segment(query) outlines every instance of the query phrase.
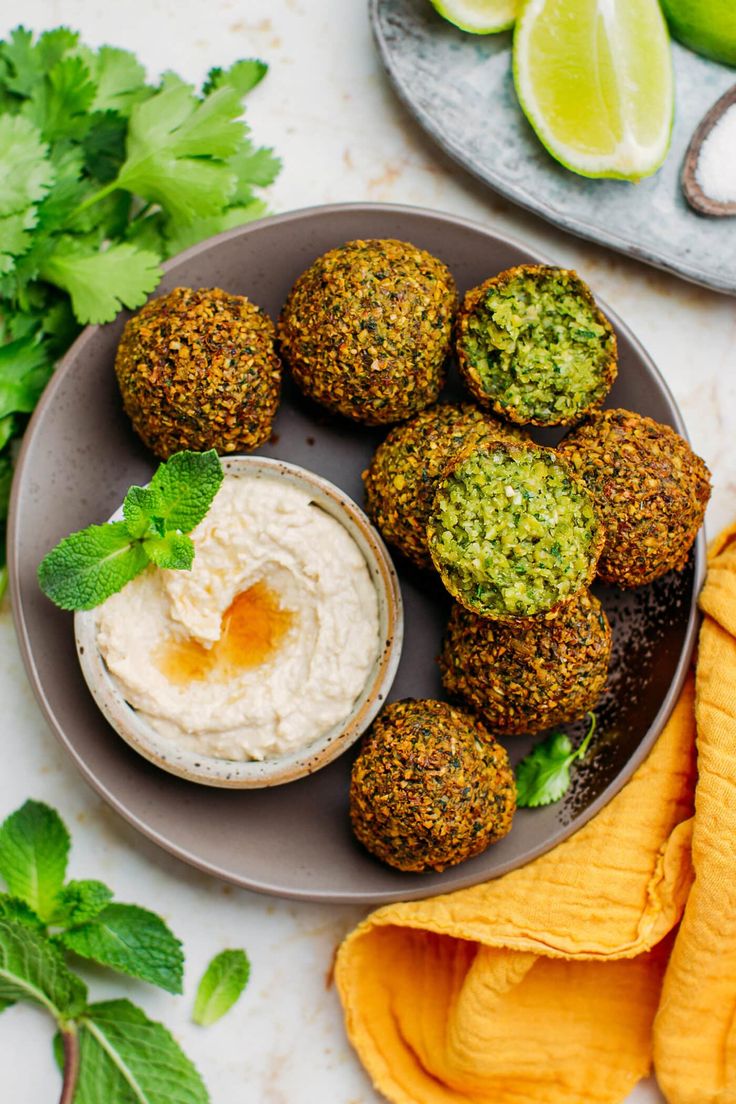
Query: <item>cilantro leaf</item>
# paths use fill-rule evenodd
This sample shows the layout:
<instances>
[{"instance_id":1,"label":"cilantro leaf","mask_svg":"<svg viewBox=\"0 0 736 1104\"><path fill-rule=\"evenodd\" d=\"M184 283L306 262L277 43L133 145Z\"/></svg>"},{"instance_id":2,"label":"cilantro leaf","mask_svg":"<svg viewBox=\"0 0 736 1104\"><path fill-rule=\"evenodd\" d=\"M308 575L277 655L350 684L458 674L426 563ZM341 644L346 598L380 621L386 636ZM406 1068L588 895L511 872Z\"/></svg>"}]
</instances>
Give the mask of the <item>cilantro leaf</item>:
<instances>
[{"instance_id":1,"label":"cilantro leaf","mask_svg":"<svg viewBox=\"0 0 736 1104\"><path fill-rule=\"evenodd\" d=\"M33 203L46 194L54 179L53 169L47 157L48 148L35 124L21 116L0 115L0 216L24 211Z\"/></svg>"},{"instance_id":2,"label":"cilantro leaf","mask_svg":"<svg viewBox=\"0 0 736 1104\"><path fill-rule=\"evenodd\" d=\"M42 1005L58 1020L80 1015L86 1003L86 985L67 968L59 951L42 936L25 923L9 919L0 919L0 1001L7 1002L23 1000Z\"/></svg>"},{"instance_id":3,"label":"cilantro leaf","mask_svg":"<svg viewBox=\"0 0 736 1104\"><path fill-rule=\"evenodd\" d=\"M530 754L519 762L516 769L517 807L537 807L554 803L562 798L570 786L570 767L575 761L584 757L596 728L596 716L591 712L589 729L579 748L574 749L568 736L562 732L554 732L545 740L535 745Z\"/></svg>"},{"instance_id":4,"label":"cilantro leaf","mask_svg":"<svg viewBox=\"0 0 736 1104\"><path fill-rule=\"evenodd\" d=\"M173 256L204 239L252 221L267 213L267 206L262 199L250 199L246 205L228 207L220 214L204 219L198 219L188 223L170 223L166 230L166 251L168 256Z\"/></svg>"},{"instance_id":5,"label":"cilantro leaf","mask_svg":"<svg viewBox=\"0 0 736 1104\"><path fill-rule=\"evenodd\" d=\"M29 98L23 106L23 114L35 124L45 140L50 142L71 138L79 139L86 133L91 124L89 109L95 93L95 87L91 79L89 70L80 56L67 56L46 69L42 78L36 82Z\"/></svg>"},{"instance_id":6,"label":"cilantro leaf","mask_svg":"<svg viewBox=\"0 0 736 1104\"><path fill-rule=\"evenodd\" d=\"M90 110L102 112L115 112L119 115L127 115L135 104L150 95L153 91L145 83L145 69L132 52L108 46L102 46L97 52L93 71L96 87Z\"/></svg>"},{"instance_id":7,"label":"cilantro leaf","mask_svg":"<svg viewBox=\"0 0 736 1104\"><path fill-rule=\"evenodd\" d=\"M183 957L181 945L161 918L149 911L134 905L111 903L89 921L65 931L55 937L59 944L78 955L128 975L139 978L173 993L182 993Z\"/></svg>"},{"instance_id":8,"label":"cilantro leaf","mask_svg":"<svg viewBox=\"0 0 736 1104\"><path fill-rule=\"evenodd\" d=\"M205 452L182 451L175 454L158 467L152 478L148 489L155 498L155 515L163 521L165 532L177 531L188 534L205 517L223 480L223 472L216 450L211 449Z\"/></svg>"},{"instance_id":9,"label":"cilantro leaf","mask_svg":"<svg viewBox=\"0 0 736 1104\"><path fill-rule=\"evenodd\" d=\"M69 834L57 812L43 803L28 800L22 807L8 817L0 827L0 872L11 894L25 902L44 921L53 913L55 899L64 882L70 844Z\"/></svg>"},{"instance_id":10,"label":"cilantro leaf","mask_svg":"<svg viewBox=\"0 0 736 1104\"><path fill-rule=\"evenodd\" d=\"M58 245L42 267L41 276L69 292L76 317L83 323L104 323L112 320L123 306L134 308L142 305L149 293L155 289L161 277L161 270L156 255L127 244L113 245L103 252L85 253L71 237L59 239Z\"/></svg>"},{"instance_id":11,"label":"cilantro leaf","mask_svg":"<svg viewBox=\"0 0 736 1104\"><path fill-rule=\"evenodd\" d=\"M145 551L149 558L157 567L167 569L190 570L194 561L195 551L193 543L189 537L181 533L171 532L161 537L155 537L144 539L143 546Z\"/></svg>"},{"instance_id":12,"label":"cilantro leaf","mask_svg":"<svg viewBox=\"0 0 736 1104\"><path fill-rule=\"evenodd\" d=\"M71 880L58 893L55 902L54 909L49 921L53 926L71 927L93 919L111 902L113 895L111 890L101 882L94 880Z\"/></svg>"},{"instance_id":13,"label":"cilantro leaf","mask_svg":"<svg viewBox=\"0 0 736 1104\"><path fill-rule=\"evenodd\" d=\"M85 1013L80 1034L81 1048L80 1072L74 1099L74 1104L155 1104L209 1104L210 1098L197 1070L165 1027L147 1018L143 1011L127 1000L114 1000L91 1005Z\"/></svg>"},{"instance_id":14,"label":"cilantro leaf","mask_svg":"<svg viewBox=\"0 0 736 1104\"><path fill-rule=\"evenodd\" d=\"M41 589L60 608L69 610L94 608L145 569L148 559L140 544L132 539L123 521L101 525L93 525L64 539L43 558L38 569L38 578Z\"/></svg>"},{"instance_id":15,"label":"cilantro leaf","mask_svg":"<svg viewBox=\"0 0 736 1104\"><path fill-rule=\"evenodd\" d=\"M189 86L176 81L134 107L130 117L127 146L127 158L114 184L140 195L150 202L158 203L175 218L185 221L218 213L226 205L235 185L235 175L223 160L236 152L246 130L238 120L241 110L239 97L231 88L222 88L209 94L202 102L198 100Z\"/></svg>"},{"instance_id":16,"label":"cilantro leaf","mask_svg":"<svg viewBox=\"0 0 736 1104\"><path fill-rule=\"evenodd\" d=\"M30 232L36 224L37 220L36 210L32 207L28 207L25 211L11 215L0 217L0 273L10 272L15 263L16 258L28 251L32 243L32 238Z\"/></svg>"},{"instance_id":17,"label":"cilantro leaf","mask_svg":"<svg viewBox=\"0 0 736 1104\"><path fill-rule=\"evenodd\" d=\"M89 173L98 181L104 184L115 179L125 159L125 140L127 129L126 120L114 111L99 112L95 120L95 124L84 137L82 144L85 165Z\"/></svg>"},{"instance_id":18,"label":"cilantro leaf","mask_svg":"<svg viewBox=\"0 0 736 1104\"><path fill-rule=\"evenodd\" d=\"M246 953L240 949L223 951L212 959L199 983L192 1017L194 1022L202 1026L209 1026L222 1017L237 1001L248 983L250 972L250 964Z\"/></svg>"},{"instance_id":19,"label":"cilantro leaf","mask_svg":"<svg viewBox=\"0 0 736 1104\"><path fill-rule=\"evenodd\" d=\"M235 171L238 181L232 202L250 197L250 190L252 186L266 187L274 181L281 168L281 160L277 157L272 149L265 147L254 147L250 141L246 141L238 152L228 159L228 165Z\"/></svg>"},{"instance_id":20,"label":"cilantro leaf","mask_svg":"<svg viewBox=\"0 0 736 1104\"><path fill-rule=\"evenodd\" d=\"M572 760L571 754L572 746L568 737L564 733L556 732L533 748L532 752L519 763L516 770L517 802L518 807L533 807L549 804L558 801L568 789L570 784L569 766Z\"/></svg>"},{"instance_id":21,"label":"cilantro leaf","mask_svg":"<svg viewBox=\"0 0 736 1104\"><path fill-rule=\"evenodd\" d=\"M203 96L224 86L228 86L234 89L241 98L262 81L268 71L268 64L258 59L243 59L236 62L228 68L215 67L210 69L203 87Z\"/></svg>"},{"instance_id":22,"label":"cilantro leaf","mask_svg":"<svg viewBox=\"0 0 736 1104\"><path fill-rule=\"evenodd\" d=\"M0 418L15 412L26 413L32 411L50 375L51 367L47 349L35 336L22 338L0 346Z\"/></svg>"},{"instance_id":23,"label":"cilantro leaf","mask_svg":"<svg viewBox=\"0 0 736 1104\"><path fill-rule=\"evenodd\" d=\"M5 84L9 90L21 96L30 96L36 84L43 74L43 61L34 44L32 32L18 26L10 34L7 40L0 43L0 55L7 65Z\"/></svg>"}]
</instances>

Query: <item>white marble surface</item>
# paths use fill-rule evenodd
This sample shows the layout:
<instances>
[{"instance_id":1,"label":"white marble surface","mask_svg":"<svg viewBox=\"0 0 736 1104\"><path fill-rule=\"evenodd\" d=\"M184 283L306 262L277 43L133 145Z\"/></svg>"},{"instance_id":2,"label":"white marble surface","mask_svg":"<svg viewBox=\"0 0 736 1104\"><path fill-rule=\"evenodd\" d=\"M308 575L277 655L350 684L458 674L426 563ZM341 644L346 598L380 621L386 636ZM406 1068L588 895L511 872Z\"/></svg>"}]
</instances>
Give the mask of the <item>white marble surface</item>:
<instances>
[{"instance_id":1,"label":"white marble surface","mask_svg":"<svg viewBox=\"0 0 736 1104\"><path fill-rule=\"evenodd\" d=\"M2 34L19 19L39 30L63 23L79 28L93 45L107 42L135 50L154 73L171 67L191 79L200 79L209 66L256 54L272 64L268 78L250 97L249 116L257 138L279 148L285 169L272 191L273 208L282 210L337 200L395 201L437 208L468 216L529 241L563 264L574 265L630 324L653 355L682 406L694 444L715 473L715 489L708 520L710 534L736 514L736 320L733 302L566 236L494 197L437 153L403 113L383 78L370 38L365 0L188 0L133 0L113 5L106 0L27 0L21 5L2 5ZM7 606L0 615L0 693L4 763L0 778L0 814L4 816L30 795L58 806L73 832L72 875L105 879L121 898L159 909L185 943L188 964L185 997L176 999L136 984L90 975L95 996L129 991L152 1015L167 1021L200 1067L218 1104L375 1104L379 1100L345 1041L338 1001L327 980L334 947L361 915L355 908L296 904L236 890L188 869L139 837L85 786L49 733L26 683ZM27 1103L54 1100L58 1082L41 1013L21 1008L3 1013L0 1050L3 1061L3 1099ZM226 946L246 946L253 963L252 981L237 1010L206 1032L189 1024L192 996L199 974L212 954ZM651 1104L662 1099L651 1081L637 1087L628 1104Z\"/></svg>"}]
</instances>

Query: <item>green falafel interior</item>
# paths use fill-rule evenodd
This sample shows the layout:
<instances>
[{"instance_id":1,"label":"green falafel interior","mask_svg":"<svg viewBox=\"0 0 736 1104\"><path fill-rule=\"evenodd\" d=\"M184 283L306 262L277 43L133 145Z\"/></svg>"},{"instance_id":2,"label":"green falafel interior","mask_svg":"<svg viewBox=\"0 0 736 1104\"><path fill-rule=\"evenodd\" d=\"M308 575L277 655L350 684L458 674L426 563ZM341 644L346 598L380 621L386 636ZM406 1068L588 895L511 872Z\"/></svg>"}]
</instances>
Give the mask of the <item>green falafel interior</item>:
<instances>
[{"instance_id":1,"label":"green falafel interior","mask_svg":"<svg viewBox=\"0 0 736 1104\"><path fill-rule=\"evenodd\" d=\"M520 423L567 424L580 418L603 401L615 378L616 341L610 324L597 308L587 287L574 272L542 266L520 266L484 284L479 299L464 314L460 330L461 358L497 411Z\"/></svg>"},{"instance_id":2,"label":"green falafel interior","mask_svg":"<svg viewBox=\"0 0 736 1104\"><path fill-rule=\"evenodd\" d=\"M503 620L527 617L552 610L584 588L593 577L602 542L602 533L590 495L551 450L529 445L500 444L491 449L474 451L461 460L440 483L428 527L428 539L431 556L448 590L461 604L482 615Z\"/></svg>"}]
</instances>

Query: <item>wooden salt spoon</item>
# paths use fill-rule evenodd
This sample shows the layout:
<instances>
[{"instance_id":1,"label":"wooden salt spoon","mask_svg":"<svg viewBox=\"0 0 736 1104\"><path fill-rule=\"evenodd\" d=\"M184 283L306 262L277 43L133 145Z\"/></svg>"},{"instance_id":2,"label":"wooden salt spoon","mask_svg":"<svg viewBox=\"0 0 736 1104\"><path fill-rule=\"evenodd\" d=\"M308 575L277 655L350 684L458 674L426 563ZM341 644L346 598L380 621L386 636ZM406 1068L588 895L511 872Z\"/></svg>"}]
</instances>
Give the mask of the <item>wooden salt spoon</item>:
<instances>
[{"instance_id":1,"label":"wooden salt spoon","mask_svg":"<svg viewBox=\"0 0 736 1104\"><path fill-rule=\"evenodd\" d=\"M736 84L719 98L706 114L695 131L689 145L684 159L681 179L682 189L688 204L699 213L715 217L736 216L736 201L723 202L713 199L704 192L696 177L698 163L703 143L725 112L736 103Z\"/></svg>"}]
</instances>

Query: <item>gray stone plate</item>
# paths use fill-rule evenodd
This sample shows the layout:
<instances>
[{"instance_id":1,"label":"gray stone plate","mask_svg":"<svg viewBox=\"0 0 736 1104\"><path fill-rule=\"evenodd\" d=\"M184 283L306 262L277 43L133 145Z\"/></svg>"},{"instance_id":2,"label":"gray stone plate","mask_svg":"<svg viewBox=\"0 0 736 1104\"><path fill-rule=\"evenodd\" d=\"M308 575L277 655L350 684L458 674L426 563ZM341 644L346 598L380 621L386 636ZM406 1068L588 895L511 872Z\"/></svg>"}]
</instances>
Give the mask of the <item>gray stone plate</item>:
<instances>
[{"instance_id":1,"label":"gray stone plate","mask_svg":"<svg viewBox=\"0 0 736 1104\"><path fill-rule=\"evenodd\" d=\"M502 195L568 231L720 291L736 294L736 219L710 219L696 214L687 204L680 189L680 173L689 141L697 124L718 97L736 81L736 71L702 58L673 42L676 83L676 110L671 149L663 167L652 177L637 183L585 179L563 168L544 150L522 113L515 94L511 70L511 33L477 37L461 32L442 19L427 0L369 0L373 27L383 62L399 96L422 126L450 156Z\"/></svg>"},{"instance_id":2,"label":"gray stone plate","mask_svg":"<svg viewBox=\"0 0 736 1104\"><path fill-rule=\"evenodd\" d=\"M610 684L600 708L600 732L592 759L576 772L574 785L563 802L543 810L519 812L510 836L472 861L441 874L413 875L396 872L369 857L352 839L347 814L350 753L308 778L270 789L232 792L186 782L156 768L130 749L106 723L86 688L76 657L71 616L54 608L37 589L36 566L47 550L70 531L110 517L130 484L147 481L155 464L134 435L121 406L112 366L125 315L108 326L87 328L64 359L38 406L26 435L14 484L9 525L9 562L15 623L26 668L48 722L88 782L127 820L155 842L195 866L240 885L277 894L316 900L372 902L422 897L482 881L527 862L578 828L621 787L656 739L683 683L696 634L696 596L705 563L702 536L688 568L649 587L626 593L604 588L599 591L614 626L615 651ZM159 292L178 285L217 286L249 296L275 317L297 275L326 249L358 237L398 237L426 248L448 262L462 290L511 265L541 259L523 247L464 220L414 209L379 205L348 205L291 213L235 230L195 247L168 264ZM287 385L271 443L261 453L303 465L337 484L359 502L363 500L360 474L383 433L333 419L307 404ZM442 694L435 661L450 602L435 578L398 565L405 607L405 643L392 697L433 697ZM612 404L643 412L684 432L683 421L656 367L624 324L608 311L618 332L621 371L611 397ZM514 739L508 747L514 760L528 750L530 740Z\"/></svg>"}]
</instances>

